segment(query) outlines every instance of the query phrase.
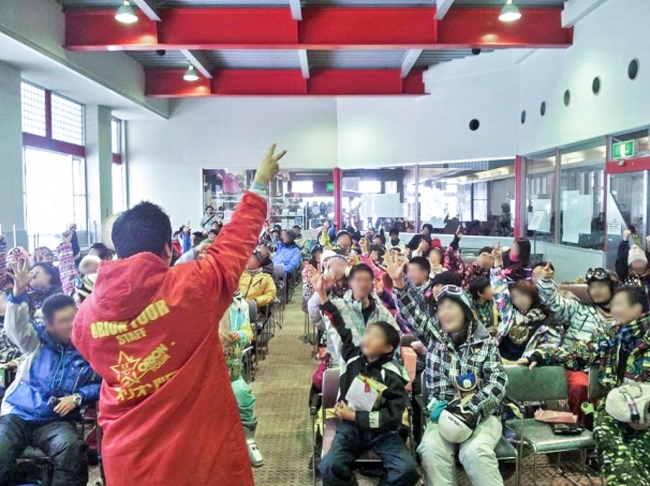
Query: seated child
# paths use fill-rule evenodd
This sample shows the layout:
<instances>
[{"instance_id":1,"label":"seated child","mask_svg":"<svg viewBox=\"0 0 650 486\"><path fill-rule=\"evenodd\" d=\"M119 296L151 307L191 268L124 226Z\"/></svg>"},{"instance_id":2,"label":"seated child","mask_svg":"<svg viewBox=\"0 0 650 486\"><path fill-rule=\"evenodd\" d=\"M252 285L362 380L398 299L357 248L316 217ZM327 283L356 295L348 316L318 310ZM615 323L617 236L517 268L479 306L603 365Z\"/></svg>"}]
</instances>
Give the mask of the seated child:
<instances>
[{"instance_id":1,"label":"seated child","mask_svg":"<svg viewBox=\"0 0 650 486\"><path fill-rule=\"evenodd\" d=\"M220 333L222 345L226 356L226 362L230 376L232 387L239 407L242 423L246 437L247 446L252 465L257 468L263 465L263 459L255 441L255 432L257 421L254 408L255 404L255 398L249 385L242 376L242 353L246 346L251 342L254 337L250 321L248 304L237 289L232 302L220 323Z\"/></svg>"},{"instance_id":2,"label":"seated child","mask_svg":"<svg viewBox=\"0 0 650 486\"><path fill-rule=\"evenodd\" d=\"M347 328L338 309L328 298L322 273L315 272L312 278L312 283L321 300L321 309L326 314L341 337L342 345L342 358L345 368L340 379L340 395L343 399L336 406L336 415L342 420L329 451L319 466L324 486L344 486L357 484L352 469L357 456L370 449L382 459L385 471L384 486L412 486L418 483L419 477L415 462L398 433L408 398L405 388L408 378L405 370L394 362L393 355L400 342L399 333L392 325L382 321L369 322L359 347L354 345L351 330ZM369 378L386 386L379 401L371 411L354 410L345 401L352 384L360 376Z\"/></svg>"}]
</instances>

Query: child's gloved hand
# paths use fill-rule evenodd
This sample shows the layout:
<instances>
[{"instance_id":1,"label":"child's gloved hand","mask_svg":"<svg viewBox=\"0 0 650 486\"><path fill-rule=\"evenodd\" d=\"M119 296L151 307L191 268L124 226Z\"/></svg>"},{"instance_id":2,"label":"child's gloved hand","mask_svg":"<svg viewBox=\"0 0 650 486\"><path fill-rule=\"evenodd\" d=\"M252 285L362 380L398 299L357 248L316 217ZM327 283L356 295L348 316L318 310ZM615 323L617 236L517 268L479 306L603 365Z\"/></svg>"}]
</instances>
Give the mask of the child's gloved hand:
<instances>
[{"instance_id":1,"label":"child's gloved hand","mask_svg":"<svg viewBox=\"0 0 650 486\"><path fill-rule=\"evenodd\" d=\"M429 417L432 423L438 423L440 415L444 409L446 409L449 404L449 402L445 400L434 400L429 406L429 413L430 411Z\"/></svg>"}]
</instances>

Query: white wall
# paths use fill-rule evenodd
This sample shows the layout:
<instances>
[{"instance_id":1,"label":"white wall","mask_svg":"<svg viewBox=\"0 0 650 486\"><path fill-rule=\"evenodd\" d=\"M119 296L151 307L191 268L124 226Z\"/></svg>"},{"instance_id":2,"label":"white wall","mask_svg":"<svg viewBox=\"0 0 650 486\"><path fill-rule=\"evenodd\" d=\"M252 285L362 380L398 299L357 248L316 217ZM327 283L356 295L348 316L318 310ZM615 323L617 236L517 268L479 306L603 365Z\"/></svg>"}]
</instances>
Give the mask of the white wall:
<instances>
[{"instance_id":1,"label":"white wall","mask_svg":"<svg viewBox=\"0 0 650 486\"><path fill-rule=\"evenodd\" d=\"M189 220L194 221L200 219L202 207L202 168L255 168L273 141L290 151L282 162L282 168L331 168L336 166L337 154L336 121L336 101L331 98L237 98L191 99L180 101L174 108L172 117L167 121L130 121L127 126L127 144L130 205L148 199L164 206L175 224Z\"/></svg>"},{"instance_id":2,"label":"white wall","mask_svg":"<svg viewBox=\"0 0 650 486\"><path fill-rule=\"evenodd\" d=\"M519 129L520 153L525 154L627 130L650 124L650 36L647 29L650 18L650 3L636 0L609 0L575 25L574 44L569 50L539 50L519 65L519 98L520 110L527 110L527 122ZM628 64L634 58L638 58L641 67L637 79L631 82L627 75ZM597 97L591 91L592 79L600 76L602 89ZM571 105L564 107L563 98L566 88L571 91ZM539 110L541 101L547 101L547 115L541 118Z\"/></svg>"}]
</instances>

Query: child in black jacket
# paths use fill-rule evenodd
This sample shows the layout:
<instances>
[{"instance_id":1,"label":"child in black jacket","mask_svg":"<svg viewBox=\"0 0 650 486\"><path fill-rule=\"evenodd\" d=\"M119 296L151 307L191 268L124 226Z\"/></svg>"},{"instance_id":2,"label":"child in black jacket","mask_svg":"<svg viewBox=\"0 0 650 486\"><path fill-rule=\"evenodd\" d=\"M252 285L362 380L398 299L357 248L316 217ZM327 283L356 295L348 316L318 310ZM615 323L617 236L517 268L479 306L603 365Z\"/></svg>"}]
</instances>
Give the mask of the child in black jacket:
<instances>
[{"instance_id":1,"label":"child in black jacket","mask_svg":"<svg viewBox=\"0 0 650 486\"><path fill-rule=\"evenodd\" d=\"M379 321L371 323L366 327L360 346L354 346L351 330L347 328L339 311L326 294L322 274L313 274L311 280L321 300L321 310L327 315L341 337L342 345L342 372L340 380L340 396L342 400L336 405L336 414L342 421L337 430L330 449L319 466L324 486L352 486L356 484L352 468L355 461L363 452L371 450L382 459L385 471L384 486L414 486L419 480L416 463L398 433L402 418L408 399L405 387L408 377L404 369L392 360L400 341L399 333L388 323ZM350 388L359 375L369 378L386 386L379 401L371 411L354 410L344 401Z\"/></svg>"}]
</instances>

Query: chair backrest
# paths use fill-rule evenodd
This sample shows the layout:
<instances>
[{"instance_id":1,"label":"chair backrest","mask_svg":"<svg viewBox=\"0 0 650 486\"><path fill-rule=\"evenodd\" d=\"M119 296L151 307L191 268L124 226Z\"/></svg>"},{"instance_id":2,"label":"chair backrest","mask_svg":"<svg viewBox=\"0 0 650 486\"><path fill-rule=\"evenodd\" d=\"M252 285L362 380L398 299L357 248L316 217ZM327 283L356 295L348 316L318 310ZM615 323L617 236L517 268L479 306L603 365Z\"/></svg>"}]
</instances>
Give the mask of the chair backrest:
<instances>
[{"instance_id":1,"label":"chair backrest","mask_svg":"<svg viewBox=\"0 0 650 486\"><path fill-rule=\"evenodd\" d=\"M565 400L568 396L568 392L565 367L551 366L538 367L532 370L524 366L506 366L505 370L508 377L507 396L512 399L518 402L542 402L552 400Z\"/></svg>"},{"instance_id":2,"label":"chair backrest","mask_svg":"<svg viewBox=\"0 0 650 486\"><path fill-rule=\"evenodd\" d=\"M273 271L273 278L277 280L284 279L286 275L285 273L284 264L274 264Z\"/></svg>"},{"instance_id":3,"label":"chair backrest","mask_svg":"<svg viewBox=\"0 0 650 486\"><path fill-rule=\"evenodd\" d=\"M404 365L409 377L409 383L407 383L406 388L407 391L411 391L412 384L416 376L417 360L417 356L416 351L409 347L402 347L401 350L401 355Z\"/></svg>"},{"instance_id":4,"label":"chair backrest","mask_svg":"<svg viewBox=\"0 0 650 486\"><path fill-rule=\"evenodd\" d=\"M323 375L322 390L322 407L325 409L334 407L338 398L340 383L340 373L339 368L333 367L326 370Z\"/></svg>"},{"instance_id":5,"label":"chair backrest","mask_svg":"<svg viewBox=\"0 0 650 486\"><path fill-rule=\"evenodd\" d=\"M252 300L248 301L249 313L249 319L252 325L253 324L257 321L258 310L256 301Z\"/></svg>"}]
</instances>

